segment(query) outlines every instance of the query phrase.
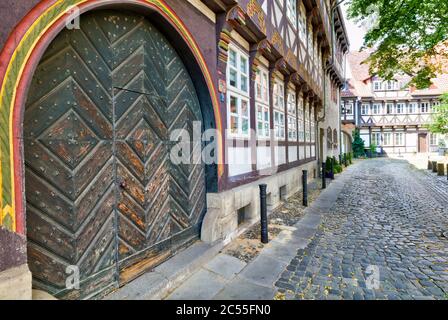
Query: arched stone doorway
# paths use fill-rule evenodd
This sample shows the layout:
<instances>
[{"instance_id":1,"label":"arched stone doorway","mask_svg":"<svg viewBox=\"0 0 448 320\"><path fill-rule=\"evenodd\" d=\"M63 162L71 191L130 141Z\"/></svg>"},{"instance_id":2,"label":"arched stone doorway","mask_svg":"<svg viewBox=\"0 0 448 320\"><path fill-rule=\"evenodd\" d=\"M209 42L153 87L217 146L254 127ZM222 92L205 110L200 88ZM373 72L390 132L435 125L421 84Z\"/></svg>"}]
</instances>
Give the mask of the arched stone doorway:
<instances>
[{"instance_id":1,"label":"arched stone doorway","mask_svg":"<svg viewBox=\"0 0 448 320\"><path fill-rule=\"evenodd\" d=\"M206 169L204 165L173 165L169 158L171 146L169 135L176 129L186 129L192 138L192 122L198 121L213 125L183 60L164 35L141 14L119 11L95 11L81 16L81 30L63 30L46 51L34 75L25 110L24 127L25 173L29 267L34 275L34 286L64 298L84 298L103 293L124 283L168 258L199 237L201 219L205 211ZM66 289L67 269L71 265L79 268L81 282L79 291Z\"/></svg>"}]
</instances>

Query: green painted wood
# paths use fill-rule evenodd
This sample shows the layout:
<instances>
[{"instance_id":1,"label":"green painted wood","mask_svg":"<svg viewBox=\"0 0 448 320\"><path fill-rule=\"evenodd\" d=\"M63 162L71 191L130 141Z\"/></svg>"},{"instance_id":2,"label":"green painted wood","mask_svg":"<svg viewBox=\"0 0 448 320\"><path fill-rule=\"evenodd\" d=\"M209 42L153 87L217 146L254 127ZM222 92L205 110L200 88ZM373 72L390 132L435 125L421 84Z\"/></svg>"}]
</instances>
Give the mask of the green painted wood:
<instances>
[{"instance_id":1,"label":"green painted wood","mask_svg":"<svg viewBox=\"0 0 448 320\"><path fill-rule=\"evenodd\" d=\"M202 121L198 99L191 79L179 56L163 35L143 17L134 14L102 11L82 16L81 30L63 31L49 47L35 73L25 111L24 131L29 265L33 274L35 287L48 291L62 298L86 298L119 286L167 259L199 236L199 222L205 210L205 172L203 165L173 165L169 157L173 144L168 140L174 129L185 128L192 136L192 121ZM69 264L79 266L82 281L80 290L65 290L66 268Z\"/></svg>"}]
</instances>

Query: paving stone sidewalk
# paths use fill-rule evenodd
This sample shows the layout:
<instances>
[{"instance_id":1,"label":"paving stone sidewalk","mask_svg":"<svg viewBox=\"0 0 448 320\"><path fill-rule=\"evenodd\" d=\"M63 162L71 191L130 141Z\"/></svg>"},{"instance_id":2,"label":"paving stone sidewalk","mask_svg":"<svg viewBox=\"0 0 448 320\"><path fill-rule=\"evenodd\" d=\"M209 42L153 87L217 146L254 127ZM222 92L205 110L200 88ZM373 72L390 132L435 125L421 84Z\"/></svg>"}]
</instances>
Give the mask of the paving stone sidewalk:
<instances>
[{"instance_id":1,"label":"paving stone sidewalk","mask_svg":"<svg viewBox=\"0 0 448 320\"><path fill-rule=\"evenodd\" d=\"M306 248L317 231L324 214L330 210L343 188L344 175L340 176L318 197L306 211L305 215L301 220L288 230L284 230L264 248L254 260L248 263L226 254L220 253L177 288L166 298L184 300L188 299L207 300L215 299L228 300L243 300L247 299L262 300L270 300L275 298L277 289L274 285L298 251Z\"/></svg>"},{"instance_id":2,"label":"paving stone sidewalk","mask_svg":"<svg viewBox=\"0 0 448 320\"><path fill-rule=\"evenodd\" d=\"M441 234L448 229L448 191L446 182L427 172L418 170L405 161L389 159L364 160L350 167L333 182L306 211L306 215L290 230L285 230L264 249L256 259L248 263L224 254L219 254L168 296L166 299L355 299L448 299L448 239Z\"/></svg>"}]
</instances>

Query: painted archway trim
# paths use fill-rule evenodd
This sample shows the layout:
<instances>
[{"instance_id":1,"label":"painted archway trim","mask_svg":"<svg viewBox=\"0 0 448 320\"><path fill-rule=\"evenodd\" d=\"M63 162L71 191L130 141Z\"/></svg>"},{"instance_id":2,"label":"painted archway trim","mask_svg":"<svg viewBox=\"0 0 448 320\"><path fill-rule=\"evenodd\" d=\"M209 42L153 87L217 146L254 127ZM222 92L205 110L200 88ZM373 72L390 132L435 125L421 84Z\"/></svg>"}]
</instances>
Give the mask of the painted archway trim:
<instances>
[{"instance_id":1,"label":"painted archway trim","mask_svg":"<svg viewBox=\"0 0 448 320\"><path fill-rule=\"evenodd\" d=\"M162 0L44 0L34 7L18 25L8 39L0 55L0 191L0 226L21 234L25 233L23 169L23 153L21 139L23 110L27 95L27 89L40 58L50 43L65 25L75 5L79 9L79 13L84 13L95 8L112 4L130 4L139 5L156 11L160 14L173 26L189 47L195 58L204 76L212 101L217 129L222 133L222 122L216 90L210 72L195 40L181 20L171 8ZM223 160L218 158L218 178L222 177L224 170ZM219 158L223 156L223 141L218 141Z\"/></svg>"}]
</instances>

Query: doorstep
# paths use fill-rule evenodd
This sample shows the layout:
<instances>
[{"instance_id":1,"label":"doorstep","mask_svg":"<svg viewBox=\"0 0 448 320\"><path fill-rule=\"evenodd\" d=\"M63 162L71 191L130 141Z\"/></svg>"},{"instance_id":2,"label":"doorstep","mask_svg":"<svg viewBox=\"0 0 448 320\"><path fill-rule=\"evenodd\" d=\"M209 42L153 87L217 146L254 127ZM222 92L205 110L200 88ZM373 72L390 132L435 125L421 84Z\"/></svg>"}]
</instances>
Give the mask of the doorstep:
<instances>
[{"instance_id":1,"label":"doorstep","mask_svg":"<svg viewBox=\"0 0 448 320\"><path fill-rule=\"evenodd\" d=\"M205 263L214 257L225 245L221 242L214 244L207 244L201 241L199 241L180 252L170 259L127 284L108 295L103 298L106 300L154 300L161 299L187 279L199 268Z\"/></svg>"}]
</instances>

